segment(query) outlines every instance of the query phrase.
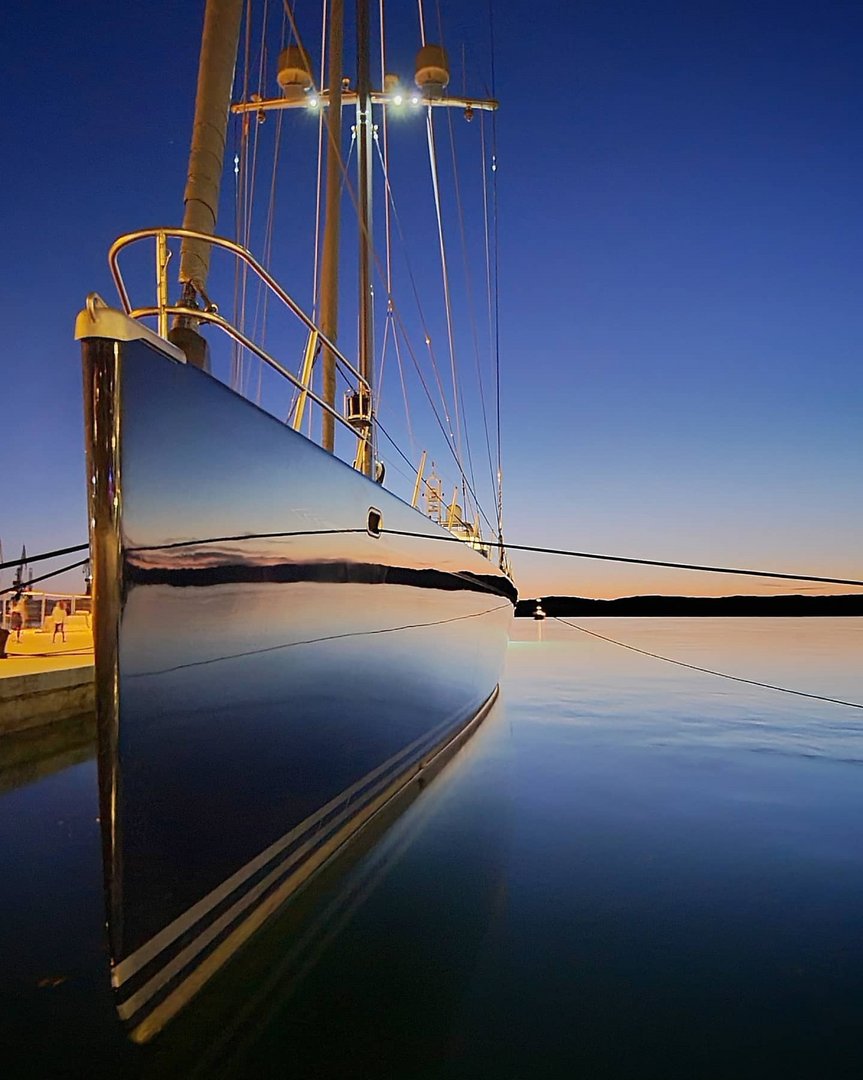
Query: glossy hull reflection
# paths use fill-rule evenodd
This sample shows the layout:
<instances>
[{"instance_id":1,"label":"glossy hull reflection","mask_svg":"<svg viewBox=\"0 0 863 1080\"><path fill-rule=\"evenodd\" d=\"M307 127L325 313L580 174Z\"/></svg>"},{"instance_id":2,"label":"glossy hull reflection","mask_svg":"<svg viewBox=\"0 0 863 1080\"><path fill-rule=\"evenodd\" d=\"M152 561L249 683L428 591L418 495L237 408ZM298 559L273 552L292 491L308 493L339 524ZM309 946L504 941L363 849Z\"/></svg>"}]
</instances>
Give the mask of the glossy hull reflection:
<instances>
[{"instance_id":1,"label":"glossy hull reflection","mask_svg":"<svg viewBox=\"0 0 863 1080\"><path fill-rule=\"evenodd\" d=\"M411 508L198 370L172 360L147 343L91 338L83 341L96 605L95 623L101 795L114 982L120 1014L140 1040L152 1036L286 898L441 754L494 697L515 598L511 581L465 545L441 541L442 531ZM374 538L366 530L370 507L382 514L384 534ZM420 537L393 537L386 529L420 533Z\"/></svg>"}]
</instances>

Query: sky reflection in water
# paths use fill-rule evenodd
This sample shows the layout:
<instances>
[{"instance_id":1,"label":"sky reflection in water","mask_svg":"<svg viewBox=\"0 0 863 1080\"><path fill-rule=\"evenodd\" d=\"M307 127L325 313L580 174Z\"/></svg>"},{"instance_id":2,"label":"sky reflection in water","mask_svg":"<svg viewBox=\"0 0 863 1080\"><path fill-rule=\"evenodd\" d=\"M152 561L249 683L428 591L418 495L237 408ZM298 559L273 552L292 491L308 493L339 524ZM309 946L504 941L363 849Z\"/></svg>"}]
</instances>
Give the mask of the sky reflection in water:
<instances>
[{"instance_id":1,"label":"sky reflection in water","mask_svg":"<svg viewBox=\"0 0 863 1080\"><path fill-rule=\"evenodd\" d=\"M336 883L325 884L314 914L299 927L279 922L260 943L244 976L228 973L150 1049L105 1060L95 1032L118 1049L97 988L98 949L73 959L69 986L40 996L41 1021L70 1041L66 1061L89 1062L90 1075L120 1069L135 1075L430 1077L859 1076L863 970L859 915L863 902L863 852L859 841L863 802L863 713L686 672L615 648L553 623L519 622L508 655L503 701L465 750L376 847ZM854 620L589 620L588 628L676 658L809 691L863 700L859 662L863 626ZM60 860L53 901L89 927L96 890L31 822L20 845L9 816L23 797L47 817L81 805L80 784L62 789L61 777L82 775L82 765L0 801L1 836L11 847L22 903L29 894L23 880ZM39 938L59 919L44 906L29 907L26 931ZM17 902L6 884L0 942L10 956L8 906ZM36 973L27 965L10 977L20 985ZM57 1022L73 1005L78 1025ZM96 862L91 852L79 865L90 875ZM4 999L11 988L9 972L0 978Z\"/></svg>"}]
</instances>

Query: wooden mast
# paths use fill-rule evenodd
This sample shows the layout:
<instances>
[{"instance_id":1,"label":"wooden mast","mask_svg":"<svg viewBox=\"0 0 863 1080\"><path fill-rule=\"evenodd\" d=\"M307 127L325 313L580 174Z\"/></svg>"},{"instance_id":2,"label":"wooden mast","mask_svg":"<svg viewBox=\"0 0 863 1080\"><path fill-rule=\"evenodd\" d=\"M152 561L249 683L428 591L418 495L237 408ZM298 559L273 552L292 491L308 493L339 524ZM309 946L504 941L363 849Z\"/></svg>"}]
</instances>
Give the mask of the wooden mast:
<instances>
[{"instance_id":1,"label":"wooden mast","mask_svg":"<svg viewBox=\"0 0 863 1080\"><path fill-rule=\"evenodd\" d=\"M220 187L223 169L227 124L238 44L243 0L207 0L205 12L198 77L193 130L184 200L183 227L213 235L215 231ZM193 282L205 289L209 270L210 244L195 240L183 240L181 252L180 279L182 283Z\"/></svg>"},{"instance_id":2,"label":"wooden mast","mask_svg":"<svg viewBox=\"0 0 863 1080\"><path fill-rule=\"evenodd\" d=\"M361 460L357 462L358 468L367 476L372 476L374 457L371 423L373 411L373 334L371 266L372 192L371 174L372 154L372 95L370 69L370 27L369 0L357 0L357 87L356 124L358 155L359 264L359 370L371 388L368 410L369 439L365 442Z\"/></svg>"},{"instance_id":3,"label":"wooden mast","mask_svg":"<svg viewBox=\"0 0 863 1080\"><path fill-rule=\"evenodd\" d=\"M215 231L226 140L227 123L237 54L243 0L207 0L205 12L198 74L194 121L184 199L183 228L213 235ZM180 280L184 288L184 301L194 308L196 292L205 290L209 271L211 246L203 240L183 239L180 260ZM200 344L200 353L192 340L186 354L190 360L204 366L204 342L192 328L195 320L179 317L177 326L170 336L195 337ZM177 344L186 349L186 341L177 340Z\"/></svg>"}]
</instances>

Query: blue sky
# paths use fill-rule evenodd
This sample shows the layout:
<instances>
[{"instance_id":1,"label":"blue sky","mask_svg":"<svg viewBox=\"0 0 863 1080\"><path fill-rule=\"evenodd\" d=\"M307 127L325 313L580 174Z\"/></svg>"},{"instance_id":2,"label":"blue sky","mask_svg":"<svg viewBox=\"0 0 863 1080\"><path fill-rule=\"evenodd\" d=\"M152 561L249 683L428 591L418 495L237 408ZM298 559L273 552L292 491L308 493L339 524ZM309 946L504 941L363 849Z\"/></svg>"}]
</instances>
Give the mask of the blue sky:
<instances>
[{"instance_id":1,"label":"blue sky","mask_svg":"<svg viewBox=\"0 0 863 1080\"><path fill-rule=\"evenodd\" d=\"M659 558L861 577L861 463L863 236L859 200L863 162L859 60L863 12L853 4L534 3L499 3L495 12L501 256L500 287L506 523L512 541ZM197 5L32 4L7 13L8 98L4 126L3 228L8 268L2 301L8 344L2 371L7 463L0 480L0 535L6 556L82 541L86 526L79 359L71 334L75 313L89 290L112 293L103 257L116 234L143 225L179 222L197 62ZM775 591L767 584L522 557L514 561L523 591L605 595L643 591ZM488 80L487 11L442 3L444 38L457 67L462 37L472 74ZM297 194L313 163L313 141L291 158L281 235L291 239L283 263L292 274L300 239L309 232L309 194ZM405 69L415 44L415 16L409 12L392 55ZM352 352L351 304L346 303L341 343ZM315 26L315 12L297 5L301 28ZM432 292L433 249L419 273ZM403 132L402 141L422 151L422 136ZM416 225L428 243L428 216Z\"/></svg>"}]
</instances>

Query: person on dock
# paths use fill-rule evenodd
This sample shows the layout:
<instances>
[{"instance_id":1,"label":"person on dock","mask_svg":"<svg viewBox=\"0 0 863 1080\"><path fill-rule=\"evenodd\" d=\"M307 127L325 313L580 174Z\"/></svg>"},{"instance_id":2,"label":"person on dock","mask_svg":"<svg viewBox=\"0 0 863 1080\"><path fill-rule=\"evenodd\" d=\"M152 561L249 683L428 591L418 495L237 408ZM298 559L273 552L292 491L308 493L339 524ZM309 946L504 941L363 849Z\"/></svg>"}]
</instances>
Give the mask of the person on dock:
<instances>
[{"instance_id":1,"label":"person on dock","mask_svg":"<svg viewBox=\"0 0 863 1080\"><path fill-rule=\"evenodd\" d=\"M21 641L21 635L25 624L26 616L26 603L23 598L19 597L13 604L10 616L10 632L15 634L17 643Z\"/></svg>"},{"instance_id":2,"label":"person on dock","mask_svg":"<svg viewBox=\"0 0 863 1080\"><path fill-rule=\"evenodd\" d=\"M63 641L65 644L65 625L67 614L64 604L58 600L55 604L52 613L51 618L54 628L52 638L52 645L56 640L57 634L60 633Z\"/></svg>"}]
</instances>

